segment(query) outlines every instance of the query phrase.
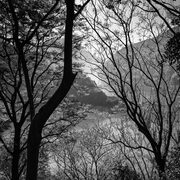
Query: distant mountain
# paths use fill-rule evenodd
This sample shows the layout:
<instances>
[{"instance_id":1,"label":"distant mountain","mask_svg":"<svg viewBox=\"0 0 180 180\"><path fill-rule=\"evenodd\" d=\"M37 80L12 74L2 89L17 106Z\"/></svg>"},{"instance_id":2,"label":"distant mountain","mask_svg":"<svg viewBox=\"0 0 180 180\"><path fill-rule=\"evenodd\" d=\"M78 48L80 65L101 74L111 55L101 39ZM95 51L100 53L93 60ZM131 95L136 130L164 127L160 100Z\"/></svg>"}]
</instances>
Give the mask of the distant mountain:
<instances>
[{"instance_id":1,"label":"distant mountain","mask_svg":"<svg viewBox=\"0 0 180 180\"><path fill-rule=\"evenodd\" d=\"M97 85L96 82L91 79L91 78L84 75L82 75L79 79L78 77L74 85L71 89L68 96L76 99L80 102L84 104L87 104L93 106L91 107L97 109L100 111L106 111L111 112L111 108L119 103L116 97L110 97L105 94Z\"/></svg>"}]
</instances>

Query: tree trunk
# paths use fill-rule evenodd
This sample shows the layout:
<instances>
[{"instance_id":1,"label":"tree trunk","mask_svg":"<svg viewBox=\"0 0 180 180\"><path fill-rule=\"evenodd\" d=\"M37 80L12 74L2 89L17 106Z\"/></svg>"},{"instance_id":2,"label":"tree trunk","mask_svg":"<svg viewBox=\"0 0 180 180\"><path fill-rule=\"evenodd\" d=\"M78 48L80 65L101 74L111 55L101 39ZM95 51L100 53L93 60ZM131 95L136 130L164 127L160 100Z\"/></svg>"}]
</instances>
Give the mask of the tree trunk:
<instances>
[{"instance_id":1,"label":"tree trunk","mask_svg":"<svg viewBox=\"0 0 180 180\"><path fill-rule=\"evenodd\" d=\"M159 165L159 171L158 169L159 173L158 171L159 175L160 180L166 180L165 169L165 165L163 163L160 167Z\"/></svg>"},{"instance_id":2,"label":"tree trunk","mask_svg":"<svg viewBox=\"0 0 180 180\"><path fill-rule=\"evenodd\" d=\"M158 168L158 172L160 180L166 180L165 171L165 164L166 164L165 160L159 157L158 158L157 156L156 161Z\"/></svg>"},{"instance_id":3,"label":"tree trunk","mask_svg":"<svg viewBox=\"0 0 180 180\"><path fill-rule=\"evenodd\" d=\"M69 78L66 77L61 84L60 89L60 91L57 90L51 99L47 103L46 105L42 107L38 113L34 118L32 123L31 124L28 137L27 157L27 169L26 180L36 180L37 178L38 165L39 149L41 141L41 135L44 124L45 124L49 117L53 112L55 106L57 107L59 103L63 100L70 88L73 83L74 80L76 75L71 76L70 74ZM58 99L56 94L59 94Z\"/></svg>"},{"instance_id":4,"label":"tree trunk","mask_svg":"<svg viewBox=\"0 0 180 180\"><path fill-rule=\"evenodd\" d=\"M39 148L41 141L41 132L38 132L38 128L35 121L33 121L30 127L28 138L28 145L27 150L28 148L27 159L27 172L26 179L29 180L35 180L37 179L38 165L39 152Z\"/></svg>"},{"instance_id":5,"label":"tree trunk","mask_svg":"<svg viewBox=\"0 0 180 180\"><path fill-rule=\"evenodd\" d=\"M71 87L76 76L77 75L72 72L72 33L73 29L74 11L74 0L67 0L66 3L67 10L66 17L65 39L64 46L64 72L62 81L59 87L53 95L49 100L39 111L35 116L32 121L30 127L28 138L27 155L27 169L26 180L37 180L38 162L39 153L39 149L41 141L41 135L43 127L50 116L57 107L62 101L67 94Z\"/></svg>"},{"instance_id":6,"label":"tree trunk","mask_svg":"<svg viewBox=\"0 0 180 180\"><path fill-rule=\"evenodd\" d=\"M10 179L15 180L19 180L19 167L20 151L20 136L21 130L19 126L17 125L15 125L15 129L14 140L13 157L12 162L12 178Z\"/></svg>"}]
</instances>

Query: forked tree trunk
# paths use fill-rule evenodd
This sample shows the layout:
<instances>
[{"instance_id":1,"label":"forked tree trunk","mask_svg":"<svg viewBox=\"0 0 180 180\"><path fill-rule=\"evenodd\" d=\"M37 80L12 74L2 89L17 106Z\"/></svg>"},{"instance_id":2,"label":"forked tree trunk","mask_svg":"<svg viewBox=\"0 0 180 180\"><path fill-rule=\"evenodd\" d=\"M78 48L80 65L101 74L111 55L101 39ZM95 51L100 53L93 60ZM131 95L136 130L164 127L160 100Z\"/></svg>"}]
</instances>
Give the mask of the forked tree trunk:
<instances>
[{"instance_id":1,"label":"forked tree trunk","mask_svg":"<svg viewBox=\"0 0 180 180\"><path fill-rule=\"evenodd\" d=\"M65 79L61 86L64 90L64 92L62 92L59 96L59 100L57 97L54 101L55 104L53 104L51 105L53 106L48 105L51 103L47 103L44 108L40 110L36 116L34 118L32 123L31 124L28 137L27 157L27 169L26 180L37 180L38 163L39 153L39 149L41 141L41 135L43 127L45 123L48 119L51 114L52 114L54 107L54 105L56 104L59 104L63 99L69 90L75 78L75 75L72 76L74 77L68 78L70 80L66 83ZM53 99L52 97L52 101L55 97L55 95Z\"/></svg>"}]
</instances>

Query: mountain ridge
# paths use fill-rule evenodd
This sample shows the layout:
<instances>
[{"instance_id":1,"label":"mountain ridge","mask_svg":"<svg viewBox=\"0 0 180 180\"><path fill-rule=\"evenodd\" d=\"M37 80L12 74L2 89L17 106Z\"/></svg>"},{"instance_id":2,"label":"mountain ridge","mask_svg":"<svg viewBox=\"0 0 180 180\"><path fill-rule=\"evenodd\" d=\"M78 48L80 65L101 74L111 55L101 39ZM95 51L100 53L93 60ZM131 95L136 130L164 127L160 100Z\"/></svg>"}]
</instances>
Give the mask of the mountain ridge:
<instances>
[{"instance_id":1,"label":"mountain ridge","mask_svg":"<svg viewBox=\"0 0 180 180\"><path fill-rule=\"evenodd\" d=\"M77 99L77 100L83 104L90 105L91 107L96 109L100 111L111 112L111 110L114 106L118 104L118 100L116 97L112 96L108 96L98 86L95 81L90 78L90 77L83 75L80 76L82 77L77 78L75 83L71 89L68 95L69 95L69 97Z\"/></svg>"}]
</instances>

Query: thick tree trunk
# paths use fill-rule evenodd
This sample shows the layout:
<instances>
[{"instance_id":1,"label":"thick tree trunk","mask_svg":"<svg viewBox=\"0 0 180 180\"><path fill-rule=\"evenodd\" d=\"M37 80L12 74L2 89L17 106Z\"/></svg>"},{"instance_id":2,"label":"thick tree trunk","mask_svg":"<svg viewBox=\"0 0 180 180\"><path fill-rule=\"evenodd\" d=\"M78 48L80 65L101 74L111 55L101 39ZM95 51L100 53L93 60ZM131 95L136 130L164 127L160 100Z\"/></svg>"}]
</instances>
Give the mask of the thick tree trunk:
<instances>
[{"instance_id":1,"label":"thick tree trunk","mask_svg":"<svg viewBox=\"0 0 180 180\"><path fill-rule=\"evenodd\" d=\"M38 165L39 149L39 148L41 141L41 132L38 132L38 128L35 121L34 120L30 127L28 138L28 145L27 164L27 172L26 179L29 180L35 180L37 179Z\"/></svg>"},{"instance_id":2,"label":"thick tree trunk","mask_svg":"<svg viewBox=\"0 0 180 180\"><path fill-rule=\"evenodd\" d=\"M19 126L17 126L19 125L15 126L15 130L14 141L13 156L12 163L12 178L10 179L15 180L19 180L19 167L20 151L20 136L21 130Z\"/></svg>"},{"instance_id":3,"label":"thick tree trunk","mask_svg":"<svg viewBox=\"0 0 180 180\"><path fill-rule=\"evenodd\" d=\"M166 161L166 157L163 157L162 153L161 152L161 146L158 145L152 137L150 133L148 133L150 132L145 130L147 129L139 127L140 133L141 131L143 135L144 134L151 144L152 150L153 148L156 163L158 167L158 171L159 179L162 180L166 180L165 171ZM169 145L168 146L169 148Z\"/></svg>"},{"instance_id":4,"label":"thick tree trunk","mask_svg":"<svg viewBox=\"0 0 180 180\"><path fill-rule=\"evenodd\" d=\"M66 21L65 35L64 54L64 70L63 79L58 89L57 90L49 100L39 111L35 116L32 121L31 124L28 137L27 158L27 169L26 180L37 180L38 162L39 153L39 149L41 141L41 135L43 127L50 116L57 107L62 101L67 94L71 87L76 76L77 75L72 72L72 33L73 29L74 11L74 0L67 0L66 3L67 10Z\"/></svg>"},{"instance_id":5,"label":"thick tree trunk","mask_svg":"<svg viewBox=\"0 0 180 180\"><path fill-rule=\"evenodd\" d=\"M49 117L53 112L54 107L55 105L60 103L64 98L72 85L75 78L75 75L71 76L73 77L70 76L70 78L66 78L64 79L60 87L65 90L63 92L63 90L59 92L57 91L53 97L51 98L50 102L54 99L54 103L48 103L42 108L34 118L32 123L31 124L28 137L27 157L27 169L26 180L37 180L38 162L39 153L39 149L41 141L41 135L44 124L45 124ZM56 93L60 94L59 95L57 99Z\"/></svg>"}]
</instances>

